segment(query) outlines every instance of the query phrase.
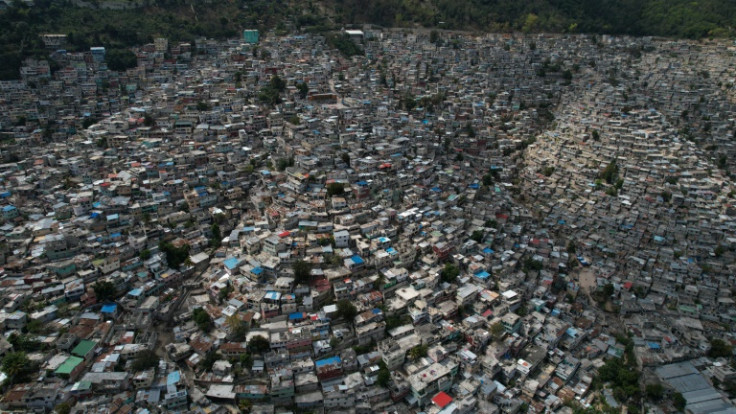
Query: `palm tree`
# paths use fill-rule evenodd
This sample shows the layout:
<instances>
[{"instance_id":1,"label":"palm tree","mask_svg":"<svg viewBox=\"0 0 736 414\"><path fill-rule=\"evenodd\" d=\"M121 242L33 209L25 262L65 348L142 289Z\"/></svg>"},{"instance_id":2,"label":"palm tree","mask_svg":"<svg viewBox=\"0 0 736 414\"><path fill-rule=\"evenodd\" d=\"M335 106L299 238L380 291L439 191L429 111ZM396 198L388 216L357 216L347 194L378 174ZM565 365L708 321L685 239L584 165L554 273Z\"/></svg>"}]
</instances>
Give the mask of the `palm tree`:
<instances>
[{"instance_id":1,"label":"palm tree","mask_svg":"<svg viewBox=\"0 0 736 414\"><path fill-rule=\"evenodd\" d=\"M427 356L428 347L425 345L417 345L410 350L410 358L413 360L417 360L420 358Z\"/></svg>"},{"instance_id":2,"label":"palm tree","mask_svg":"<svg viewBox=\"0 0 736 414\"><path fill-rule=\"evenodd\" d=\"M11 385L17 378L17 377L24 373L28 367L29 363L30 363L25 353L26 352L14 352L6 355L2 361L2 370L9 378Z\"/></svg>"}]
</instances>

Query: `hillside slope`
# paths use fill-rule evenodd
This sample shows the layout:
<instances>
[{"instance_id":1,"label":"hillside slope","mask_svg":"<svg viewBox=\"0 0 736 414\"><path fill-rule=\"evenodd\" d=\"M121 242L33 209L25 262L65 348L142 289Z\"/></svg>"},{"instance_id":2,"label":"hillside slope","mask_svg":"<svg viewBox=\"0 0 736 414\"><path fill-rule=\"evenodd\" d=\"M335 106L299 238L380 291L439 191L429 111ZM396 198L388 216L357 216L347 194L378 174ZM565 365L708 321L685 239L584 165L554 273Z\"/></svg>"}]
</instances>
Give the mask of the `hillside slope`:
<instances>
[{"instance_id":1,"label":"hillside slope","mask_svg":"<svg viewBox=\"0 0 736 414\"><path fill-rule=\"evenodd\" d=\"M350 24L372 23L384 26L441 28L499 32L521 31L534 32L576 33L580 32L701 38L711 36L732 36L736 25L736 2L728 0L701 0L697 2L682 0L306 0L241 0L223 1L151 0L129 1L130 9L110 10L106 6L121 7L125 1L117 0L113 4L100 0L77 2L54 0L37 0L31 8L20 2L0 13L0 79L18 78L18 66L24 57L47 55L39 38L40 33L63 33L69 35L69 49L84 50L95 44L110 48L122 48L149 42L156 36L164 36L174 40L192 40L201 36L220 38L235 36L243 28L276 29L276 34L284 34L292 30L326 31Z\"/></svg>"}]
</instances>

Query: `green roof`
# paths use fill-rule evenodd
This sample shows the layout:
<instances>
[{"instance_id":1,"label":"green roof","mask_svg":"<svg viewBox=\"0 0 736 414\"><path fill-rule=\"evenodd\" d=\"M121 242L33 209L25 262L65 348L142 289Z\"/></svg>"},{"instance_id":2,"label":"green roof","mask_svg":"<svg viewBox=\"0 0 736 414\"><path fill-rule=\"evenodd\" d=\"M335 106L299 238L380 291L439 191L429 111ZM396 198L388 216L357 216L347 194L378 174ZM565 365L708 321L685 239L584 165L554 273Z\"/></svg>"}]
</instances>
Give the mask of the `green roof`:
<instances>
[{"instance_id":1,"label":"green roof","mask_svg":"<svg viewBox=\"0 0 736 414\"><path fill-rule=\"evenodd\" d=\"M83 357L87 356L92 349L96 346L96 342L88 340L83 340L72 350L71 354L78 356Z\"/></svg>"},{"instance_id":2,"label":"green roof","mask_svg":"<svg viewBox=\"0 0 736 414\"><path fill-rule=\"evenodd\" d=\"M74 356L70 356L66 361L59 366L55 372L56 375L70 375L73 370L80 364L85 360L79 357Z\"/></svg>"}]
</instances>

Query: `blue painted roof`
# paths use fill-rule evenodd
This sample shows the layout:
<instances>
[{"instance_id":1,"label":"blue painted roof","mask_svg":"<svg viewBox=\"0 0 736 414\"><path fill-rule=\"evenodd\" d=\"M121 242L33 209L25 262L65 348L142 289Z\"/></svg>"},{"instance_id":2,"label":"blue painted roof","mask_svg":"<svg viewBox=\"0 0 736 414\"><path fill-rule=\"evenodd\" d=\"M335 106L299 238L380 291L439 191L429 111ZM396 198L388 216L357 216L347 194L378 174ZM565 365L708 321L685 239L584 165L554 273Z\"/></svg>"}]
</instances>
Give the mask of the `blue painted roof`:
<instances>
[{"instance_id":1,"label":"blue painted roof","mask_svg":"<svg viewBox=\"0 0 736 414\"><path fill-rule=\"evenodd\" d=\"M256 267L252 269L251 268L251 273L255 274L256 275L260 275L263 271L264 270L260 267Z\"/></svg>"},{"instance_id":2,"label":"blue painted roof","mask_svg":"<svg viewBox=\"0 0 736 414\"><path fill-rule=\"evenodd\" d=\"M179 371L175 371L170 373L169 373L167 377L167 385L175 384L179 382L181 378L181 375Z\"/></svg>"},{"instance_id":3,"label":"blue painted roof","mask_svg":"<svg viewBox=\"0 0 736 414\"><path fill-rule=\"evenodd\" d=\"M101 311L103 313L115 313L117 308L117 305L115 304L106 304L102 306Z\"/></svg>"},{"instance_id":4,"label":"blue painted roof","mask_svg":"<svg viewBox=\"0 0 736 414\"><path fill-rule=\"evenodd\" d=\"M481 271L477 273L476 272L475 276L481 279L486 279L491 276L490 275L488 272L484 271Z\"/></svg>"},{"instance_id":5,"label":"blue painted roof","mask_svg":"<svg viewBox=\"0 0 736 414\"><path fill-rule=\"evenodd\" d=\"M364 262L364 261L361 257L357 255L353 255L351 258L354 263L359 264L363 264Z\"/></svg>"},{"instance_id":6,"label":"blue painted roof","mask_svg":"<svg viewBox=\"0 0 736 414\"><path fill-rule=\"evenodd\" d=\"M483 249L483 253L490 254L494 253L494 250L488 247L487 247Z\"/></svg>"},{"instance_id":7,"label":"blue painted roof","mask_svg":"<svg viewBox=\"0 0 736 414\"><path fill-rule=\"evenodd\" d=\"M295 312L290 314L289 315L289 320L304 319L305 317L305 313L303 312Z\"/></svg>"},{"instance_id":8,"label":"blue painted roof","mask_svg":"<svg viewBox=\"0 0 736 414\"><path fill-rule=\"evenodd\" d=\"M341 360L339 356L334 356L332 357L326 358L321 360L315 361L315 365L317 368L327 365L341 364Z\"/></svg>"},{"instance_id":9,"label":"blue painted roof","mask_svg":"<svg viewBox=\"0 0 736 414\"><path fill-rule=\"evenodd\" d=\"M238 259L236 258L228 258L223 262L224 264L227 268L232 270L233 269L238 265Z\"/></svg>"},{"instance_id":10,"label":"blue painted roof","mask_svg":"<svg viewBox=\"0 0 736 414\"><path fill-rule=\"evenodd\" d=\"M11 211L16 210L16 207L12 206L13 205L3 206L3 212L7 212Z\"/></svg>"}]
</instances>

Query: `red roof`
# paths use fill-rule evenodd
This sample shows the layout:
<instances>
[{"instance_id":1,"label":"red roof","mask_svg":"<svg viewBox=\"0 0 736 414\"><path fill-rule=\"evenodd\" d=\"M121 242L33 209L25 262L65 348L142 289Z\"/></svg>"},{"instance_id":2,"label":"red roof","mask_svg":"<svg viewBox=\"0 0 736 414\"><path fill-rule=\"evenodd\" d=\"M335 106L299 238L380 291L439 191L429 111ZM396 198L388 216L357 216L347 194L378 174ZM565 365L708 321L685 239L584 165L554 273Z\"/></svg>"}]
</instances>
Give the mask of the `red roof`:
<instances>
[{"instance_id":1,"label":"red roof","mask_svg":"<svg viewBox=\"0 0 736 414\"><path fill-rule=\"evenodd\" d=\"M289 231L285 231L278 234L278 236L282 238L284 237L288 237L290 234L290 232Z\"/></svg>"},{"instance_id":2,"label":"red roof","mask_svg":"<svg viewBox=\"0 0 736 414\"><path fill-rule=\"evenodd\" d=\"M452 402L452 397L450 397L447 393L443 392L439 392L439 393L435 395L432 399L432 402L436 405L441 408L445 407Z\"/></svg>"}]
</instances>

